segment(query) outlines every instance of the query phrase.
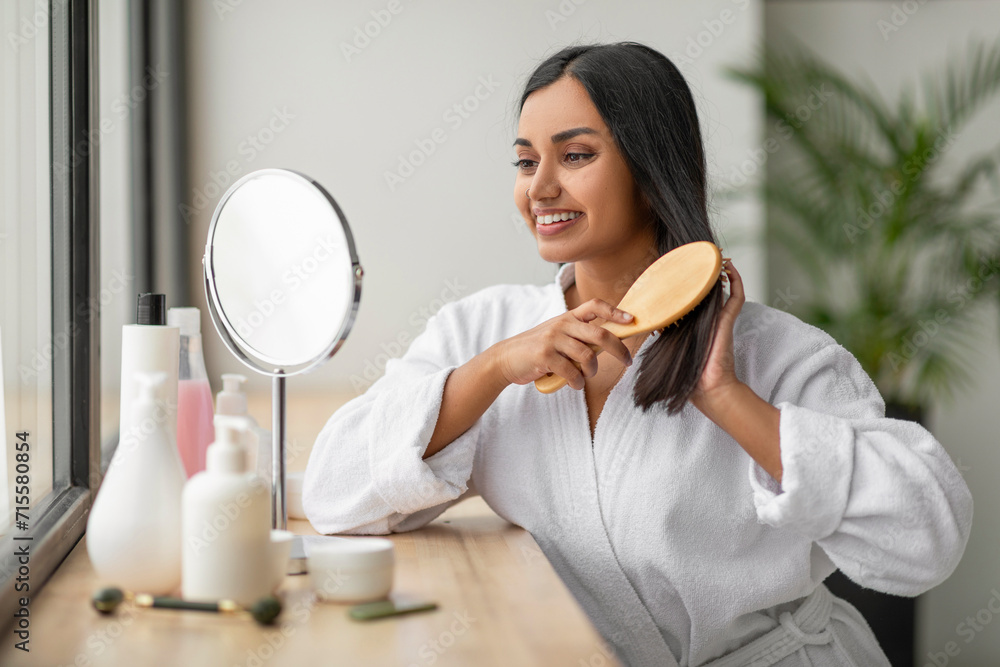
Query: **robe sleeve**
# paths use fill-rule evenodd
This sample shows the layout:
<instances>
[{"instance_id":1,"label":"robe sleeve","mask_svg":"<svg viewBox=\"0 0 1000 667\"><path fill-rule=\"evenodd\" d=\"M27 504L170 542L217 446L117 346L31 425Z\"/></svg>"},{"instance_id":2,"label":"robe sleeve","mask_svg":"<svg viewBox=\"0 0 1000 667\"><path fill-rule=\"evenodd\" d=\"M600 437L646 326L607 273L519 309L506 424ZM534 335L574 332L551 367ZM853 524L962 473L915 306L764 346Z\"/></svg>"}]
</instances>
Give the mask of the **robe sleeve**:
<instances>
[{"instance_id":1,"label":"robe sleeve","mask_svg":"<svg viewBox=\"0 0 1000 667\"><path fill-rule=\"evenodd\" d=\"M973 504L969 488L941 444L920 424L884 417L884 401L856 359L843 347L831 342L782 370L769 402L780 409L780 442L783 471L780 485L754 461L749 468L758 521L774 527L795 531L818 544L838 568L862 586L897 595L915 596L944 581L955 569L965 549L971 527Z\"/></svg>"},{"instance_id":2,"label":"robe sleeve","mask_svg":"<svg viewBox=\"0 0 1000 667\"><path fill-rule=\"evenodd\" d=\"M314 443L303 482L303 506L308 520L320 533L381 534L411 530L427 524L455 502L477 493L470 484L474 456L482 427L483 418L442 450L422 460L439 415L445 383L451 372L465 361L460 359L463 335L467 338L468 320L460 317L457 304L449 303L428 320L425 331L417 337L401 358L388 360L384 375L364 393L344 405L328 421Z\"/></svg>"}]
</instances>

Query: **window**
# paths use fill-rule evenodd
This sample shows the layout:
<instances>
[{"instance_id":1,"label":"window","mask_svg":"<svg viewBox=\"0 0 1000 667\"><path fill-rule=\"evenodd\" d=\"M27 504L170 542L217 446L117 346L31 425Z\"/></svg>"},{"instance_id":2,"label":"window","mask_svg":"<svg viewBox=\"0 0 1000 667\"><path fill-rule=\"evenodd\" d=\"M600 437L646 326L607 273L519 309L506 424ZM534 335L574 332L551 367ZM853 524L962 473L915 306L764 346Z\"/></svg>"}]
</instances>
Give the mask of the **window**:
<instances>
[{"instance_id":1,"label":"window","mask_svg":"<svg viewBox=\"0 0 1000 667\"><path fill-rule=\"evenodd\" d=\"M0 58L0 157L0 205L4 221L0 233L3 280L3 307L0 313L0 344L3 376L0 448L5 453L0 465L3 495L0 499L0 534L8 534L15 525L15 505L27 499L32 507L52 490L52 364L58 343L52 329L49 125L49 38L47 18L32 2L7 2L0 10L0 33L6 37ZM16 484L16 475L30 476L30 484ZM15 494L16 485L31 493ZM22 451L19 461L16 456L19 446Z\"/></svg>"},{"instance_id":2,"label":"window","mask_svg":"<svg viewBox=\"0 0 1000 667\"><path fill-rule=\"evenodd\" d=\"M95 92L92 75L96 2L85 0L52 0L48 3L27 0L2 2L3 69L2 126L2 188L4 280L0 336L3 363L4 429L6 529L0 543L0 617L11 619L22 598L31 598L81 536L90 502L92 473L98 469L98 389L97 358L98 302L96 214L96 154L99 144L92 129ZM18 559L14 550L26 548L30 556Z\"/></svg>"}]
</instances>

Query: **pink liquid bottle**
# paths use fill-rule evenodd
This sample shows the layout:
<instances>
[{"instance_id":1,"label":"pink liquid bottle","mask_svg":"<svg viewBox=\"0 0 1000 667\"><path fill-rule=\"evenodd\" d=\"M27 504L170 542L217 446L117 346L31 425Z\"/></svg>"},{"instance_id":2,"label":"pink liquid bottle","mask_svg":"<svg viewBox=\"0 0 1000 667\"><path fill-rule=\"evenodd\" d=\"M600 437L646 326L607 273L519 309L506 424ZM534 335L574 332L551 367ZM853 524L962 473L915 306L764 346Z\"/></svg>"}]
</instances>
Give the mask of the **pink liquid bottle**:
<instances>
[{"instance_id":1,"label":"pink liquid bottle","mask_svg":"<svg viewBox=\"0 0 1000 667\"><path fill-rule=\"evenodd\" d=\"M178 387L177 430L177 445L188 478L206 469L206 452L209 445L215 441L213 400L203 357L200 329L200 312L198 308L170 308L168 312L168 324L180 328L180 345Z\"/></svg>"}]
</instances>

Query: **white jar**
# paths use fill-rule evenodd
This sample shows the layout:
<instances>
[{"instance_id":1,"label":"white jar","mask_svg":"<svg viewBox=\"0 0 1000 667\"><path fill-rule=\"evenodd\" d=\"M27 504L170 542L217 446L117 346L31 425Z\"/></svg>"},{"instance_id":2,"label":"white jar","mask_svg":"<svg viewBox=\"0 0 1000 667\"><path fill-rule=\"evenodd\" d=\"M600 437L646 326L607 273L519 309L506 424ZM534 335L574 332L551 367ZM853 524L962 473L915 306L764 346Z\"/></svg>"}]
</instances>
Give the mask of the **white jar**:
<instances>
[{"instance_id":1,"label":"white jar","mask_svg":"<svg viewBox=\"0 0 1000 667\"><path fill-rule=\"evenodd\" d=\"M395 557L392 540L380 538L353 538L311 545L308 550L308 567L311 584L319 599L332 602L359 603L385 599L392 589Z\"/></svg>"}]
</instances>

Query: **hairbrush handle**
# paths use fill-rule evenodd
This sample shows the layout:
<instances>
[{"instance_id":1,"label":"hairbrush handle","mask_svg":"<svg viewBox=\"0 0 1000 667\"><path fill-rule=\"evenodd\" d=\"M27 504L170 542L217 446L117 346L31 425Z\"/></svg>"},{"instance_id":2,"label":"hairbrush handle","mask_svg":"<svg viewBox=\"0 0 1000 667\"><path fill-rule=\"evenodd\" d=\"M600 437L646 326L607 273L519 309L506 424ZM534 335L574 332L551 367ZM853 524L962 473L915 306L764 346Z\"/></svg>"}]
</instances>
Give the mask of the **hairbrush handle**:
<instances>
[{"instance_id":1,"label":"hairbrush handle","mask_svg":"<svg viewBox=\"0 0 1000 667\"><path fill-rule=\"evenodd\" d=\"M602 322L599 326L609 331L621 340L636 335L650 332L655 328L649 325L648 319L637 319L626 324L609 321ZM535 380L536 389L540 392L546 394L553 393L569 383L566 379L554 373L548 373ZM591 350L599 355L604 349L595 344L588 344ZM573 361L574 366L581 368L580 364Z\"/></svg>"},{"instance_id":2,"label":"hairbrush handle","mask_svg":"<svg viewBox=\"0 0 1000 667\"><path fill-rule=\"evenodd\" d=\"M567 380L561 376L554 373L547 373L547 374L535 380L534 384L539 392L546 394L553 393L569 383ZM598 354L602 351L598 346L590 344L589 348ZM580 364L574 361L573 363L577 368L581 368Z\"/></svg>"}]
</instances>

